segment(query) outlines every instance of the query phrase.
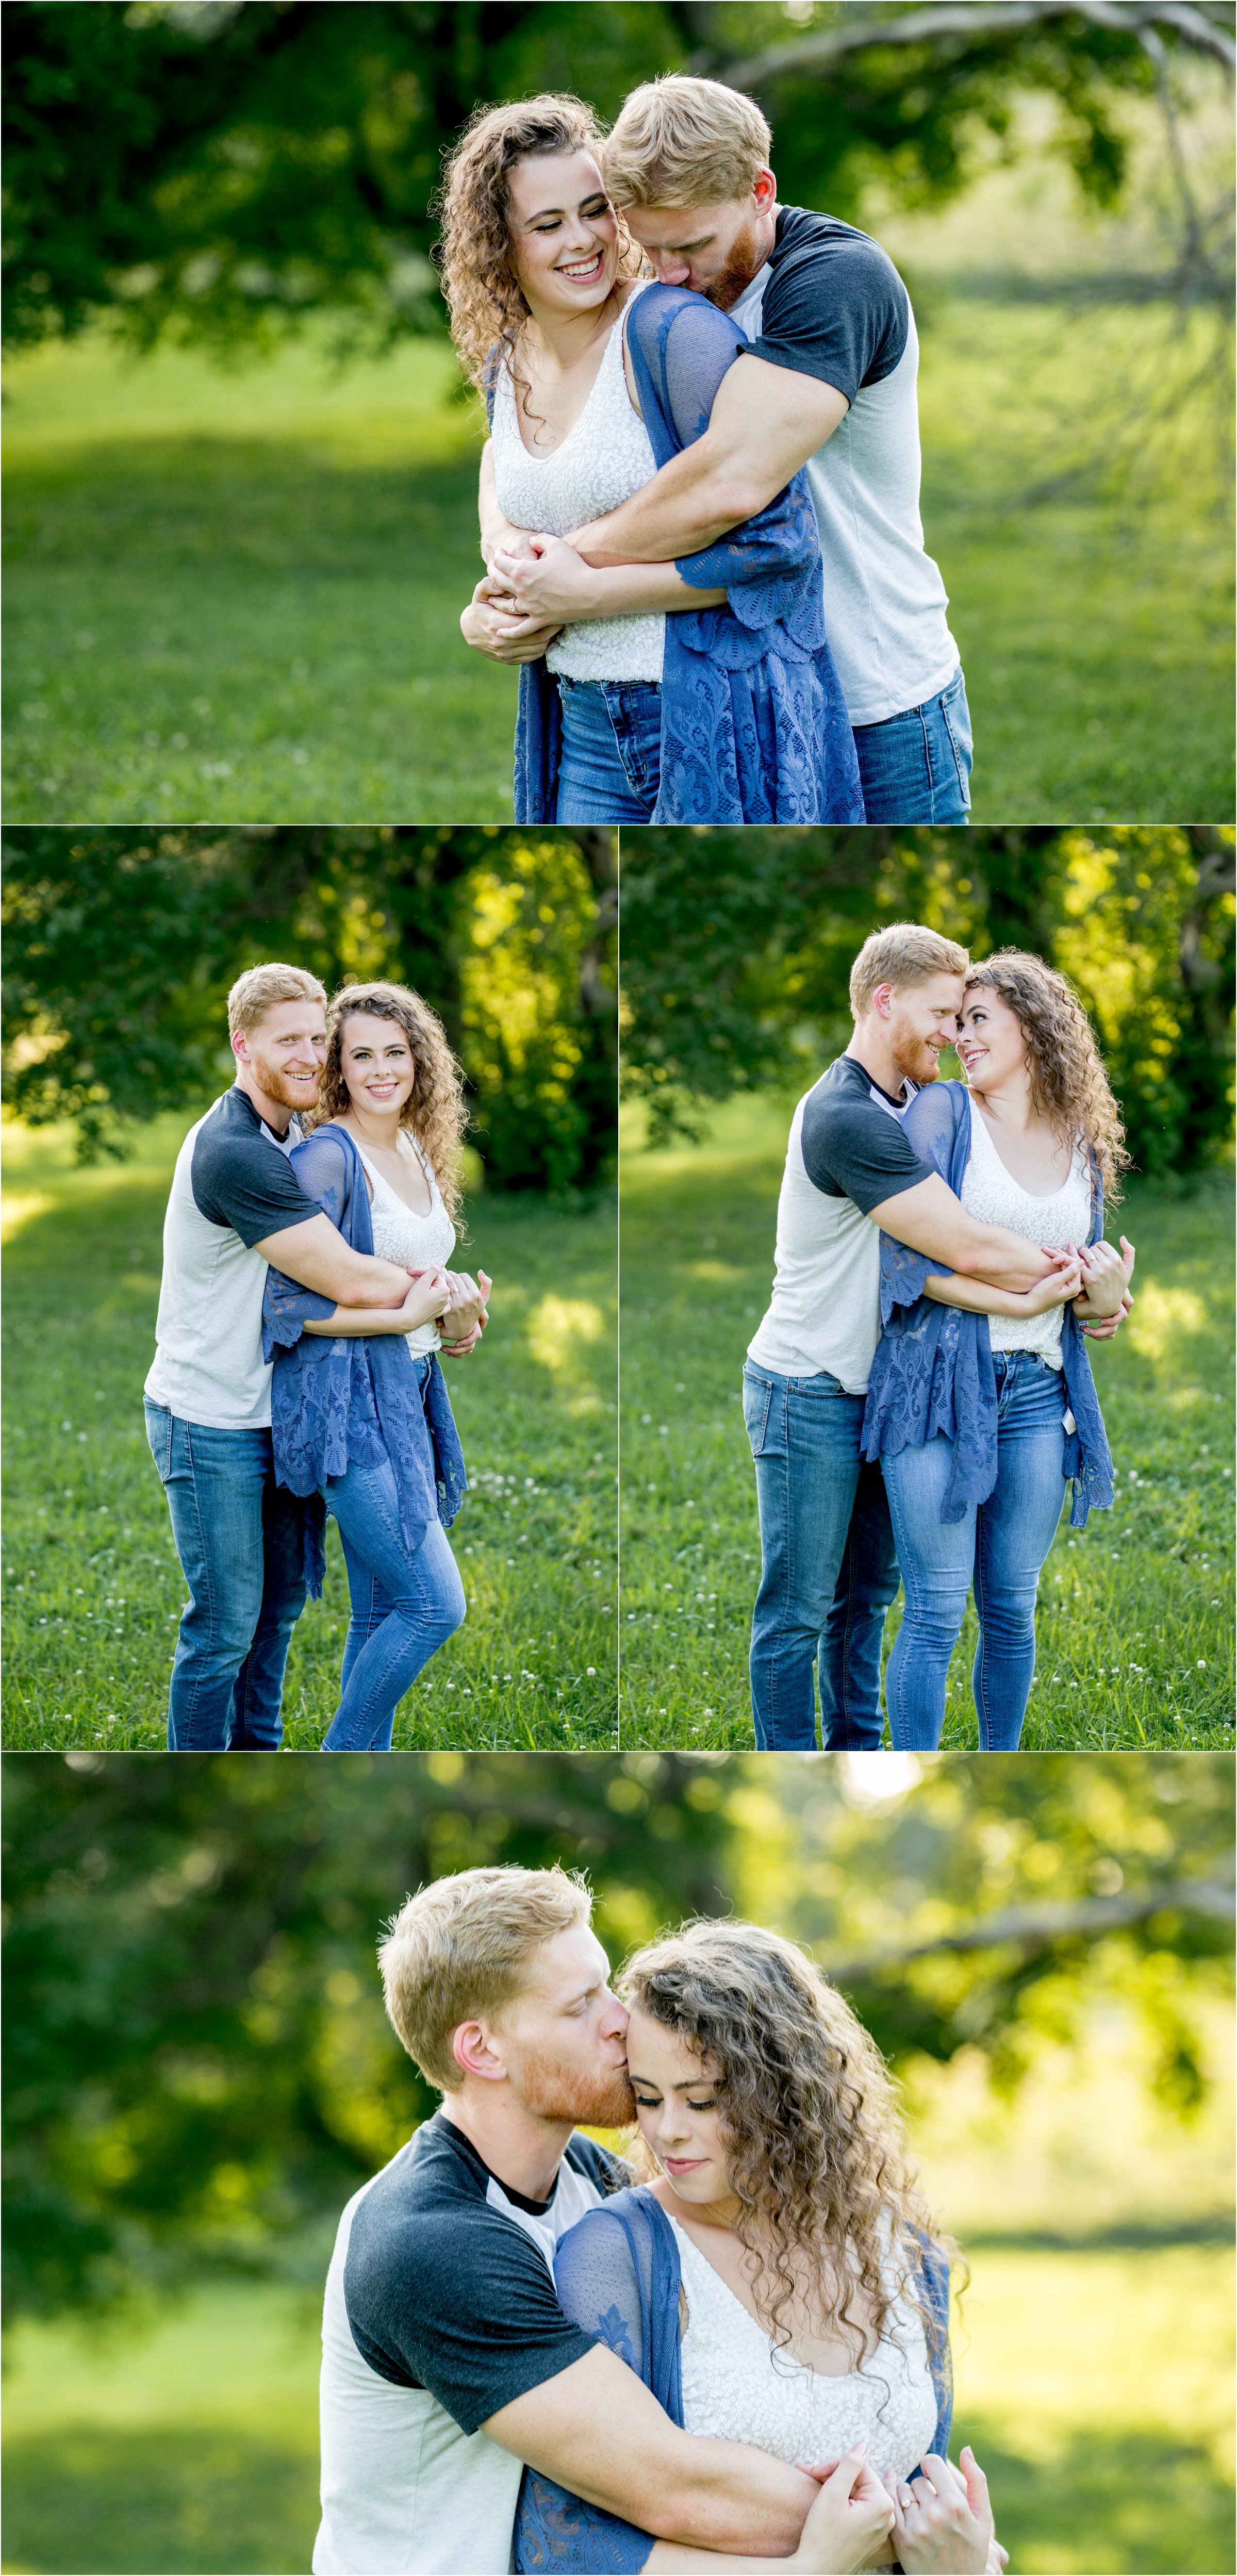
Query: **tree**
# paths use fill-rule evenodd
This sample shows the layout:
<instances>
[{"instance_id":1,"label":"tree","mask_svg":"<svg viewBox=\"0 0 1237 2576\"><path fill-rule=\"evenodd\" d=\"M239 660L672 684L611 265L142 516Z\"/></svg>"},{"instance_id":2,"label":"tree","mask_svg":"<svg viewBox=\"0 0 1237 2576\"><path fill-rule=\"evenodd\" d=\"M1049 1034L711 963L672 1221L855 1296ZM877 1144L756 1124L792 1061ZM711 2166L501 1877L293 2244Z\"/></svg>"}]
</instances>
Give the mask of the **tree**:
<instances>
[{"instance_id":1,"label":"tree","mask_svg":"<svg viewBox=\"0 0 1237 2576\"><path fill-rule=\"evenodd\" d=\"M409 1890L442 1873L486 1862L583 1867L597 1888L597 1926L616 1966L630 1946L688 1915L746 1914L803 1940L848 1993L897 2068L978 2046L1009 2091L1044 2040L1077 2033L1089 1998L1119 1996L1145 2025L1149 2080L1185 2116L1202 2092L1197 2006L1228 1973L1226 1862L1231 1839L1232 1758L1202 1755L929 1757L900 1774L892 1800L874 1805L838 1757L647 1754L612 1756L436 1753L382 1763L357 1755L328 1764L197 1755L160 1762L90 1753L5 1758L8 1943L6 2277L13 2312L97 2308L215 2267L316 2266L342 2199L389 2156L433 2102L384 2020L374 1965L374 1939Z\"/></svg>"},{"instance_id":2,"label":"tree","mask_svg":"<svg viewBox=\"0 0 1237 2576\"><path fill-rule=\"evenodd\" d=\"M8 1098L33 1123L75 1117L85 1152L128 1150L128 1122L204 1100L229 1072L224 1003L232 978L263 955L289 955L333 985L362 973L411 981L440 1013L467 1072L473 1137L492 1186L562 1190L593 1185L614 1152L617 999L613 973L614 835L608 831L299 827L165 831L107 827L74 833L40 828L10 833L6 845Z\"/></svg>"},{"instance_id":3,"label":"tree","mask_svg":"<svg viewBox=\"0 0 1237 2576\"><path fill-rule=\"evenodd\" d=\"M1234 948L1233 833L1223 829L1041 827L974 830L963 836L930 828L645 830L624 843L621 911L624 1087L649 1103L652 1139L697 1128L701 1103L816 1071L850 1036L847 988L850 963L864 936L887 920L916 918L965 941L978 957L1000 946L1028 946L1071 976L1093 1018L1139 1169L1153 1176L1196 1169L1222 1149L1231 1133L1231 997Z\"/></svg>"},{"instance_id":4,"label":"tree","mask_svg":"<svg viewBox=\"0 0 1237 2576\"><path fill-rule=\"evenodd\" d=\"M480 101L550 88L583 90L609 118L633 83L671 69L699 69L759 94L778 127L778 171L786 197L852 214L874 157L910 201L940 201L966 184L981 131L1013 150L1012 101L1031 88L1056 102L1059 144L1091 197L1110 200L1121 187L1126 157L1123 100L1154 95L1174 57L1232 64L1231 11L1212 0L1016 0L1016 6L891 7L864 0L823 0L788 30L761 4L680 0L418 0L196 0L23 0L6 8L10 223L8 332L19 344L77 330L104 313L143 348L169 333L230 350L261 344L327 310L373 345L444 325L430 260L440 153Z\"/></svg>"}]
</instances>

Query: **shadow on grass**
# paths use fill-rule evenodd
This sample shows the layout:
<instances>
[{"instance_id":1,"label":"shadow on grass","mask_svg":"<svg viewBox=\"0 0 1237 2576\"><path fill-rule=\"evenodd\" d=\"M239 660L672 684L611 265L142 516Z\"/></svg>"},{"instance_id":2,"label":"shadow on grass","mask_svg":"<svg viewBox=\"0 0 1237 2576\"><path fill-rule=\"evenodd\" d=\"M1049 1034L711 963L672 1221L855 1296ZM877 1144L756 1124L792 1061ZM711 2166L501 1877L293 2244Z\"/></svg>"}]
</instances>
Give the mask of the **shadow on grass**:
<instances>
[{"instance_id":1,"label":"shadow on grass","mask_svg":"<svg viewBox=\"0 0 1237 2576\"><path fill-rule=\"evenodd\" d=\"M5 2452L5 2569L40 2576L142 2575L179 2576L295 2576L309 2567L317 2516L315 2456L270 2444L230 2428L138 2431L71 2427L53 2436L10 2443Z\"/></svg>"},{"instance_id":2,"label":"shadow on grass","mask_svg":"<svg viewBox=\"0 0 1237 2576\"><path fill-rule=\"evenodd\" d=\"M1007 2424L998 2429L969 2419L960 2437L971 2440L988 2478L999 2536L1010 2553L1010 2576L1226 2576L1234 2567L1233 2496L1205 2449L1176 2441L1155 2425L1114 2432L1102 2427L1081 2429L1049 2460L1030 2460L1010 2446Z\"/></svg>"}]
</instances>

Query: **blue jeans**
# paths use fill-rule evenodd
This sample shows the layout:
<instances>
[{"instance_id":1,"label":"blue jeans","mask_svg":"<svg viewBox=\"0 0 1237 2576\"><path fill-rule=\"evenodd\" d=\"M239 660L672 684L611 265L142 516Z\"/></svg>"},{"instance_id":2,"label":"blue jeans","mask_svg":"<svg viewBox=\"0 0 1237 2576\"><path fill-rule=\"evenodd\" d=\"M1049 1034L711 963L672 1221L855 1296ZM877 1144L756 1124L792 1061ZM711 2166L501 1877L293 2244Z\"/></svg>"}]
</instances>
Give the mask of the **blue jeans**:
<instances>
[{"instance_id":1,"label":"blue jeans","mask_svg":"<svg viewBox=\"0 0 1237 2576\"><path fill-rule=\"evenodd\" d=\"M557 787L556 819L558 823L649 823L652 819L660 783L661 687L651 683L580 682L558 674L563 730L562 750Z\"/></svg>"},{"instance_id":2,"label":"blue jeans","mask_svg":"<svg viewBox=\"0 0 1237 2576\"><path fill-rule=\"evenodd\" d=\"M856 727L854 732L867 823L963 825L969 819L972 730L961 668L947 687L932 700L872 726Z\"/></svg>"},{"instance_id":3,"label":"blue jeans","mask_svg":"<svg viewBox=\"0 0 1237 2576\"><path fill-rule=\"evenodd\" d=\"M750 1672L757 1749L813 1749L817 1738L813 1663L819 1687L822 1743L825 1749L878 1750L883 1734L880 1700L881 1649L886 1611L896 1596L899 1576L881 1470L864 1462L859 1443L866 1398L848 1395L829 1373L790 1379L747 1360L743 1385L745 1419L755 1465L762 1554L761 1581L753 1614Z\"/></svg>"},{"instance_id":4,"label":"blue jeans","mask_svg":"<svg viewBox=\"0 0 1237 2576\"><path fill-rule=\"evenodd\" d=\"M169 1503L174 1539L191 1598L181 1617L169 1693L168 1744L174 1750L277 1749L282 1737L281 1692L291 1633L305 1601L301 1503L275 1482L270 1429L224 1429L190 1423L146 1399L146 1434Z\"/></svg>"},{"instance_id":5,"label":"blue jeans","mask_svg":"<svg viewBox=\"0 0 1237 2576\"><path fill-rule=\"evenodd\" d=\"M1063 1504L1063 1417L1067 1399L1062 1375L1026 1351L993 1355L998 1394L998 1477L993 1493L956 1523L942 1523L939 1512L949 1476L952 1444L942 1436L884 1459L884 1469L905 1592L905 1612L886 1670L886 1700L893 1743L899 1749L935 1749L944 1719L948 1667L973 1580L980 1629L972 1682L982 1751L1017 1750L1035 1665L1035 1613L1039 1572L1054 1539Z\"/></svg>"},{"instance_id":6,"label":"blue jeans","mask_svg":"<svg viewBox=\"0 0 1237 2576\"><path fill-rule=\"evenodd\" d=\"M401 1530L397 1487L388 1459L375 1466L352 1466L325 1484L325 1504L339 1526L349 1582L351 1615L342 1668L340 1701L324 1741L323 1750L390 1750L397 1704L425 1664L465 1619L466 1603L458 1568L442 1527L436 1520L424 1526L416 1551L409 1551Z\"/></svg>"}]
</instances>

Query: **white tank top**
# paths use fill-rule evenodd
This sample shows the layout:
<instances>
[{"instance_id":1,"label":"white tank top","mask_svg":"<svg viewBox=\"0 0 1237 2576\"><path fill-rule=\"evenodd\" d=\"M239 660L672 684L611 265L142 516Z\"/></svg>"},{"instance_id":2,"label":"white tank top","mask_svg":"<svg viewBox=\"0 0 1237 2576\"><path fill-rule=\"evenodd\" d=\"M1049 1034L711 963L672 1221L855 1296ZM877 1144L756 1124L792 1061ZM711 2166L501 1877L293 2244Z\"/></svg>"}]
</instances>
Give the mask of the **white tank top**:
<instances>
[{"instance_id":1,"label":"white tank top","mask_svg":"<svg viewBox=\"0 0 1237 2576\"><path fill-rule=\"evenodd\" d=\"M680 2352L685 2429L693 2435L750 2443L792 2464L837 2456L866 2436L872 2469L904 2477L931 2445L938 2419L922 2320L913 2308L896 2301L892 2312L899 2342L884 2341L859 2367L840 2376L823 2376L780 2351L680 2226L672 2217L689 2317Z\"/></svg>"},{"instance_id":2,"label":"white tank top","mask_svg":"<svg viewBox=\"0 0 1237 2576\"><path fill-rule=\"evenodd\" d=\"M530 455L520 438L512 379L505 365L498 366L491 434L496 500L511 524L528 532L561 535L616 508L652 479L657 469L647 431L630 400L623 366L622 316L611 330L597 375L582 413L557 449L545 456ZM566 626L546 654L547 669L576 679L661 682L665 619L658 613L599 619Z\"/></svg>"},{"instance_id":3,"label":"white tank top","mask_svg":"<svg viewBox=\"0 0 1237 2576\"><path fill-rule=\"evenodd\" d=\"M1060 1190L1045 1198L1026 1191L1006 1169L977 1106L972 1104L971 1151L960 1195L967 1212L985 1223L999 1224L1048 1249L1088 1241L1091 1229L1092 1190L1088 1163L1080 1143L1076 1144L1070 1174ZM1062 1308L1058 1306L1026 1318L995 1315L988 1317L991 1347L995 1351L1030 1350L1058 1371L1062 1364Z\"/></svg>"},{"instance_id":4,"label":"white tank top","mask_svg":"<svg viewBox=\"0 0 1237 2576\"><path fill-rule=\"evenodd\" d=\"M430 1188L431 1206L428 1215L419 1214L405 1204L365 1153L354 1134L353 1141L372 1186L371 1221L374 1255L391 1261L421 1267L448 1264L456 1242L455 1230L445 1209L433 1173L419 1147L405 1136L400 1149L414 1154ZM404 1336L414 1358L440 1349L440 1336L434 1318Z\"/></svg>"}]
</instances>

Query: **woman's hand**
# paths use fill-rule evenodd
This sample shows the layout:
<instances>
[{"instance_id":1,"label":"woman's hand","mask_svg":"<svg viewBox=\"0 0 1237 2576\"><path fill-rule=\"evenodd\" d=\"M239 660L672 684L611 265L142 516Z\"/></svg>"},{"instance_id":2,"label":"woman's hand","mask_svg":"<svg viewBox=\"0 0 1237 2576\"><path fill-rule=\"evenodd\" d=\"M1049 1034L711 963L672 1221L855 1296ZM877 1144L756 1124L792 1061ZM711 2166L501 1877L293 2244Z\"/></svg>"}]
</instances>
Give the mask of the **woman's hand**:
<instances>
[{"instance_id":1,"label":"woman's hand","mask_svg":"<svg viewBox=\"0 0 1237 2576\"><path fill-rule=\"evenodd\" d=\"M408 1293L399 1312L398 1330L406 1333L442 1315L449 1305L451 1294L449 1276L442 1267L435 1267L412 1271Z\"/></svg>"},{"instance_id":2,"label":"woman's hand","mask_svg":"<svg viewBox=\"0 0 1237 2576\"><path fill-rule=\"evenodd\" d=\"M1029 1315L1037 1315L1075 1300L1080 1293L1082 1277L1079 1256L1072 1250L1063 1251L1046 1248L1055 1266L1044 1278L1018 1297L1018 1310Z\"/></svg>"},{"instance_id":3,"label":"woman's hand","mask_svg":"<svg viewBox=\"0 0 1237 2576\"><path fill-rule=\"evenodd\" d=\"M802 2576L849 2576L849 2572L867 2567L894 2527L895 2512L889 2496L867 2462L867 2443L856 2443L821 2484L821 2493L808 2512L797 2551L784 2565L802 2572ZM822 2476L820 2468L807 2473Z\"/></svg>"},{"instance_id":4,"label":"woman's hand","mask_svg":"<svg viewBox=\"0 0 1237 2576\"><path fill-rule=\"evenodd\" d=\"M602 613L604 586L598 575L563 538L546 534L531 534L527 540L528 553L519 555L500 547L490 561L490 574L523 616L557 624Z\"/></svg>"},{"instance_id":5,"label":"woman's hand","mask_svg":"<svg viewBox=\"0 0 1237 2576\"><path fill-rule=\"evenodd\" d=\"M476 1284L467 1274L446 1274L452 1291L450 1302L440 1316L439 1326L442 1354L454 1357L467 1357L476 1346L488 1321L488 1298L492 1288L492 1280L480 1270Z\"/></svg>"},{"instance_id":6,"label":"woman's hand","mask_svg":"<svg viewBox=\"0 0 1237 2576\"><path fill-rule=\"evenodd\" d=\"M908 2576L985 2576L996 2541L986 2481L969 2446L963 2447L958 2468L936 2455L927 2455L920 2464L924 2474L912 2483L885 2479L894 2510L892 2536L898 2559Z\"/></svg>"},{"instance_id":7,"label":"woman's hand","mask_svg":"<svg viewBox=\"0 0 1237 2576\"><path fill-rule=\"evenodd\" d=\"M1091 1338L1111 1338L1131 1309L1133 1300L1128 1287L1136 1256L1134 1246L1122 1235L1120 1253L1105 1241L1086 1248L1082 1254L1083 1293L1075 1305L1075 1311L1082 1325L1094 1324L1098 1327Z\"/></svg>"},{"instance_id":8,"label":"woman's hand","mask_svg":"<svg viewBox=\"0 0 1237 2576\"><path fill-rule=\"evenodd\" d=\"M470 603L461 614L460 627L465 640L472 648L503 664L528 662L541 658L559 630L558 622L549 624L514 613L500 603L507 593L487 575L477 585Z\"/></svg>"}]
</instances>

